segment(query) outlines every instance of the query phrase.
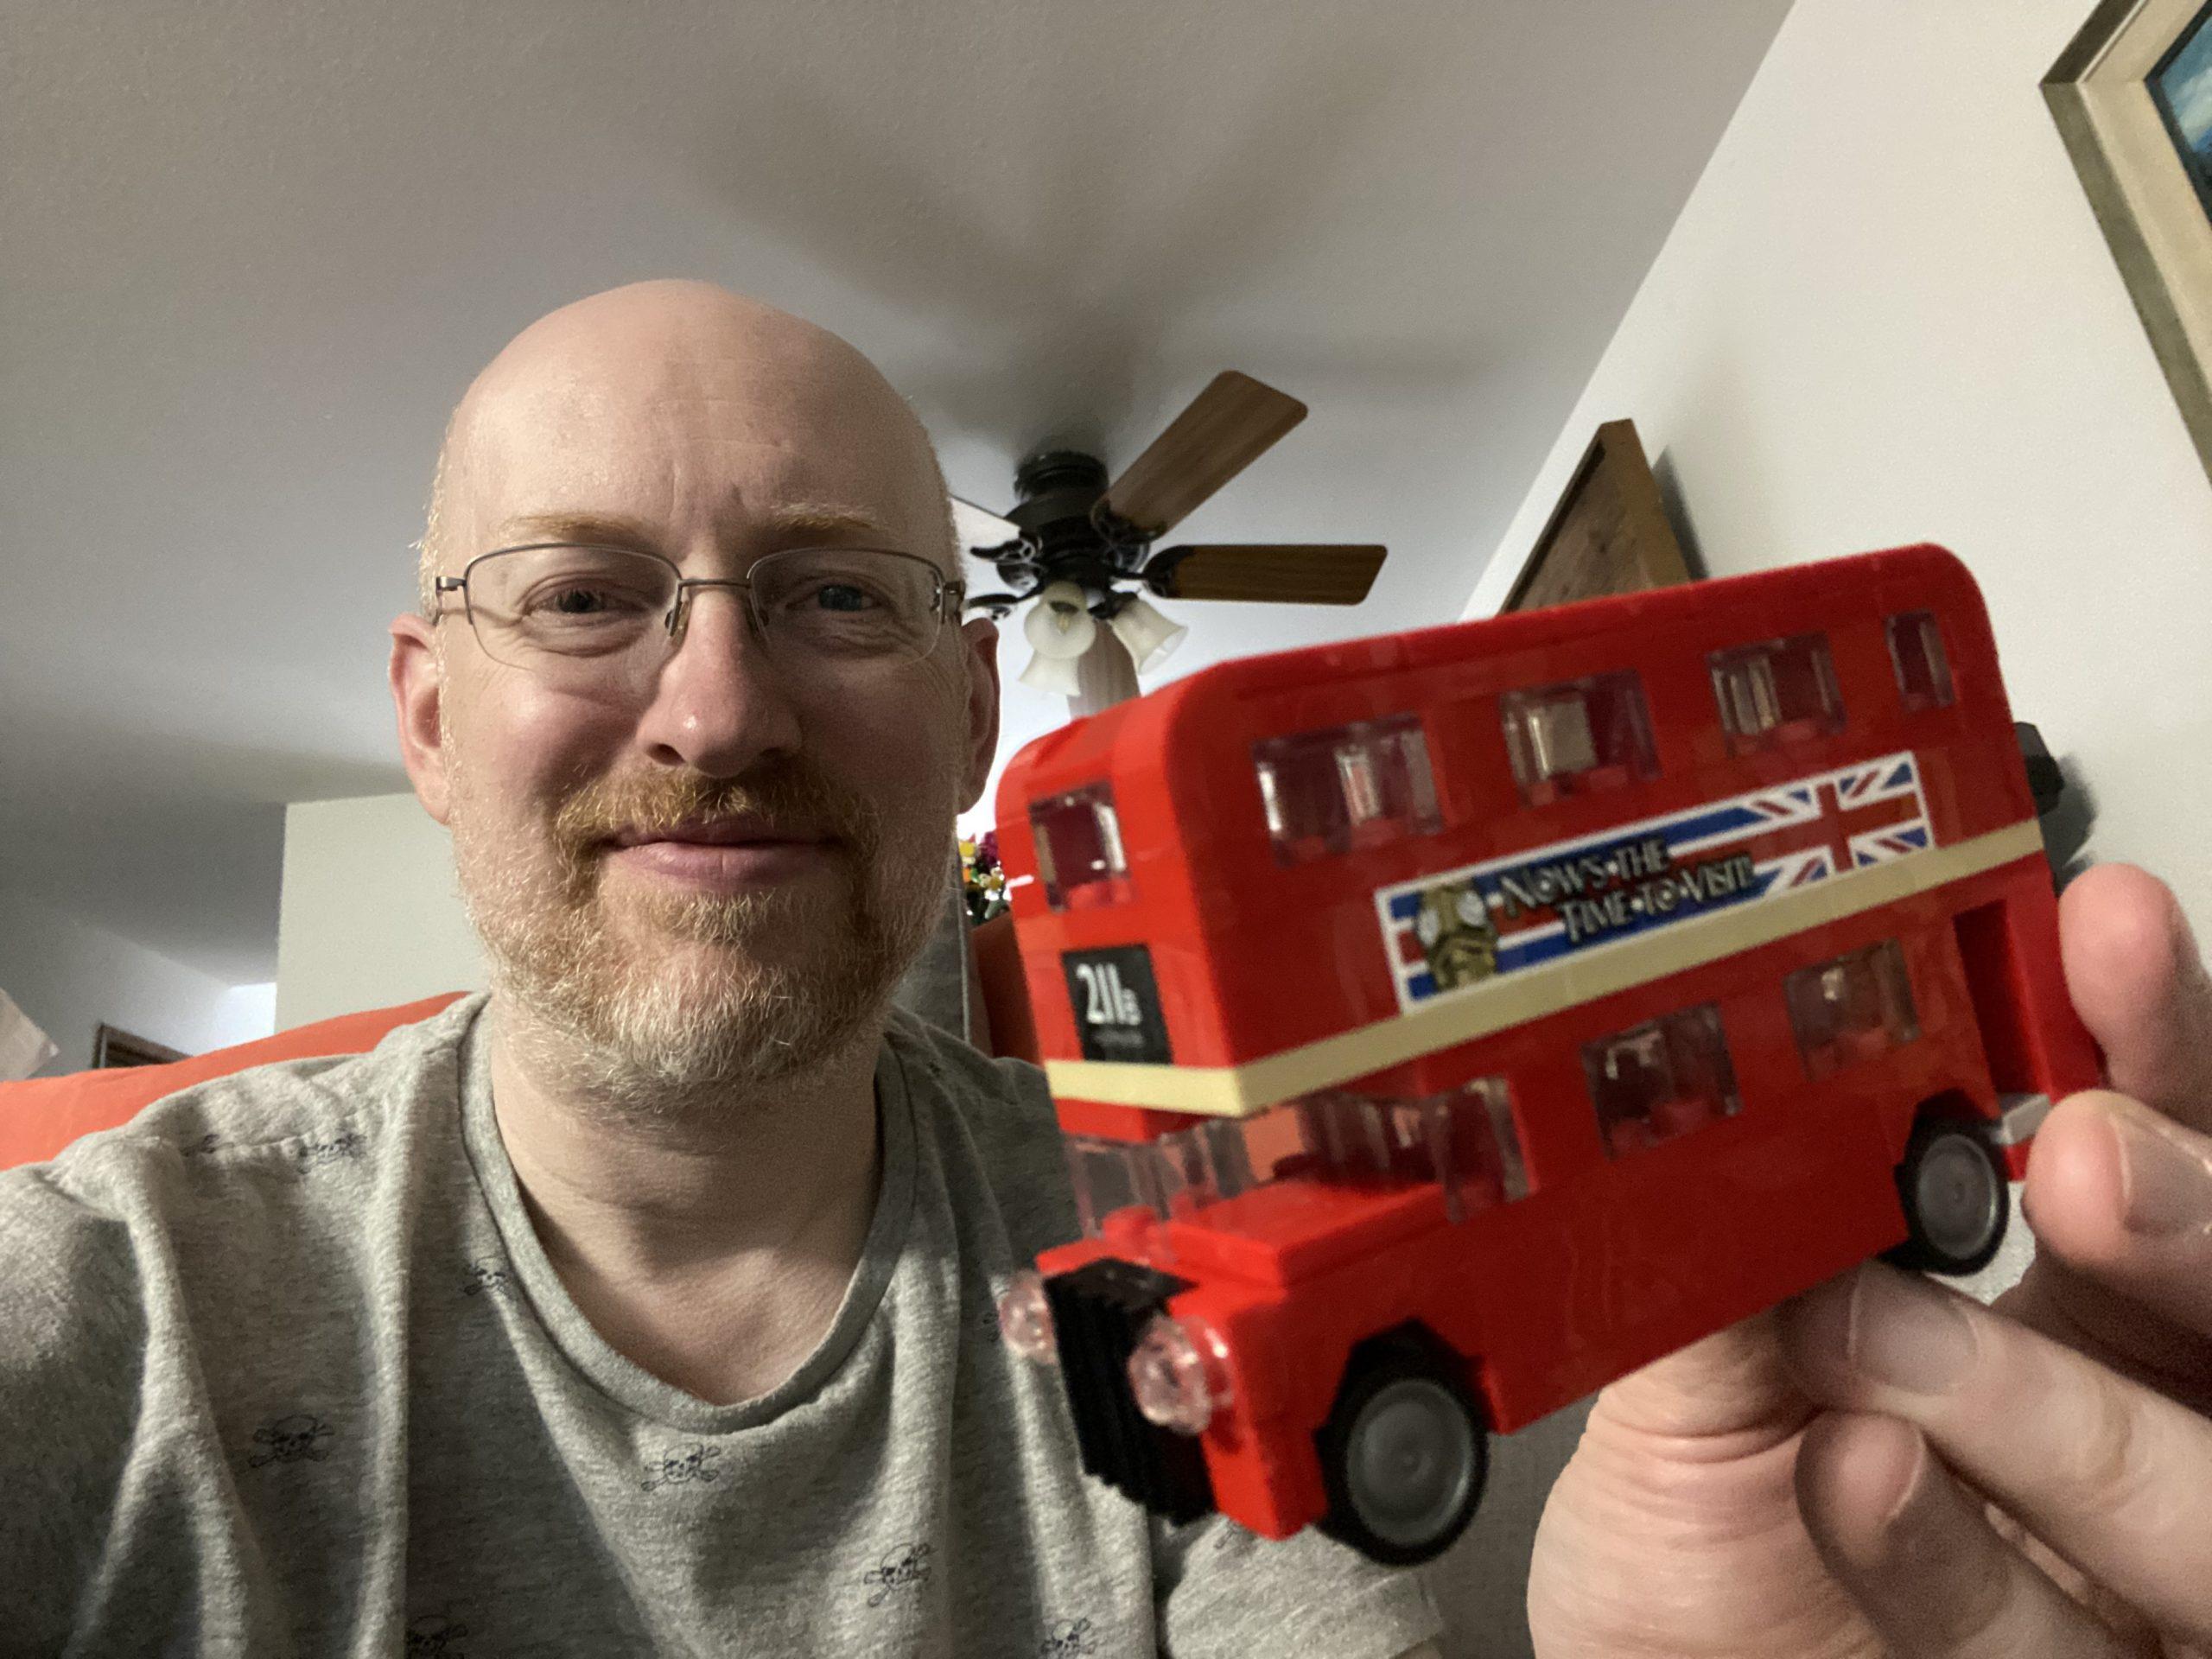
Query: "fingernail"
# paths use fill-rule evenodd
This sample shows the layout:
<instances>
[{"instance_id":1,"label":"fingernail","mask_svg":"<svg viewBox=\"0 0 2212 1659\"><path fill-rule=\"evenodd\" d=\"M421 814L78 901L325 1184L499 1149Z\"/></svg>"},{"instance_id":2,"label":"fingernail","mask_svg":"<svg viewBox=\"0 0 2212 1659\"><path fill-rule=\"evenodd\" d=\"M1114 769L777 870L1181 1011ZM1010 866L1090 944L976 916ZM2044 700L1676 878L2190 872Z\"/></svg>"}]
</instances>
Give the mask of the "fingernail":
<instances>
[{"instance_id":1,"label":"fingernail","mask_svg":"<svg viewBox=\"0 0 2212 1659\"><path fill-rule=\"evenodd\" d=\"M1946 1392L1964 1376L1975 1353L1975 1337L1966 1314L1948 1294L1894 1272L1871 1268L1860 1269L1852 1294L1845 1352L1852 1363L1872 1379L1917 1395Z\"/></svg>"},{"instance_id":2,"label":"fingernail","mask_svg":"<svg viewBox=\"0 0 2212 1659\"><path fill-rule=\"evenodd\" d=\"M2164 1237L2186 1230L2204 1230L2212 1208L2212 1171L2154 1129L2120 1116L2112 1120L2120 1147L2124 1222L2129 1231L2145 1237Z\"/></svg>"}]
</instances>

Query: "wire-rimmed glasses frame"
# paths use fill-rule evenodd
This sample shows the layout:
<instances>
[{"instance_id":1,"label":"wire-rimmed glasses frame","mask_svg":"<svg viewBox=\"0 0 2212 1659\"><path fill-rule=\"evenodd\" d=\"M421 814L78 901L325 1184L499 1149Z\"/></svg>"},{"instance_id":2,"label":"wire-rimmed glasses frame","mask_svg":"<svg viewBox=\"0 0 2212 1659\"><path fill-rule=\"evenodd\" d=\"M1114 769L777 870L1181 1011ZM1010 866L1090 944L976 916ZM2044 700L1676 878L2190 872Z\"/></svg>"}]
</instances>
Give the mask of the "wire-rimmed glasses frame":
<instances>
[{"instance_id":1,"label":"wire-rimmed glasses frame","mask_svg":"<svg viewBox=\"0 0 2212 1659\"><path fill-rule=\"evenodd\" d=\"M471 632L492 660L569 683L614 683L657 671L683 643L694 597L702 589L726 588L741 597L753 636L783 665L842 676L886 664L919 660L935 650L948 616L957 618L965 589L930 559L899 550L843 547L785 549L757 558L741 578L690 577L665 556L637 547L569 542L543 542L495 549L471 558L458 576L436 577L435 594L459 594ZM864 605L808 609L805 601L840 588ZM556 608L550 601L582 594L601 601L581 608ZM512 591L497 592L493 573L512 574Z\"/></svg>"}]
</instances>

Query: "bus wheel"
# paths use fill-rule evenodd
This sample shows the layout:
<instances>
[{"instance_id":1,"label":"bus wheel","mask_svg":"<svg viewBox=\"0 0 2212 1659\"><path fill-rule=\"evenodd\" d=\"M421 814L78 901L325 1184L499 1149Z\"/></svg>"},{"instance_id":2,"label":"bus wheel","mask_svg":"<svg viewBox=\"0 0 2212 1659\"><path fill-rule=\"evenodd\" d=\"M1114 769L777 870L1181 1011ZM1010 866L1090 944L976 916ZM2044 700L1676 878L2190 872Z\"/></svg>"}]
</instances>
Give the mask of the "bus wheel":
<instances>
[{"instance_id":1,"label":"bus wheel","mask_svg":"<svg viewBox=\"0 0 2212 1659\"><path fill-rule=\"evenodd\" d=\"M2010 1205L2005 1169L1984 1128L1972 1122L1931 1117L1918 1124L1895 1176L1909 1230L1908 1241L1885 1255L1893 1264L1910 1269L1964 1276L1979 1271L1995 1256L2006 1233Z\"/></svg>"},{"instance_id":2,"label":"bus wheel","mask_svg":"<svg viewBox=\"0 0 2212 1659\"><path fill-rule=\"evenodd\" d=\"M1364 1344L1357 1351L1328 1421L1316 1437L1330 1508L1320 1526L1326 1534L1386 1565L1409 1566L1432 1560L1456 1540L1476 1512L1486 1479L1488 1451L1484 1419L1454 1366L1422 1338L1393 1338Z\"/></svg>"}]
</instances>

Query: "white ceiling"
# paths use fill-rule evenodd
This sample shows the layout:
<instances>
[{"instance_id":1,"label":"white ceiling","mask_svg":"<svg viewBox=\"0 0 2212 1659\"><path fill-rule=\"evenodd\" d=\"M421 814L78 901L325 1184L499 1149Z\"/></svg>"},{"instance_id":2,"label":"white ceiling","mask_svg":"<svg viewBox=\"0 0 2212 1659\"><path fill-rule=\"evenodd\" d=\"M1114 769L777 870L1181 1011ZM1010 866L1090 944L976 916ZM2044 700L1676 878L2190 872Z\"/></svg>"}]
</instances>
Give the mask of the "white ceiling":
<instances>
[{"instance_id":1,"label":"white ceiling","mask_svg":"<svg viewBox=\"0 0 2212 1659\"><path fill-rule=\"evenodd\" d=\"M234 982L273 976L283 802L402 788L382 682L385 620L410 601L411 542L443 416L475 368L533 315L589 291L649 275L702 275L760 295L843 332L917 402L961 494L1004 507L1015 461L1046 442L1091 446L1118 467L1218 368L1238 366L1311 404L1309 422L1179 530L1177 540L1382 540L1392 552L1373 597L1359 610L1181 606L1193 632L1173 665L1454 617L1777 28L1788 0L655 0L519 3L0 0L0 880ZM1064 718L1064 704L1009 684L1008 747Z\"/></svg>"}]
</instances>

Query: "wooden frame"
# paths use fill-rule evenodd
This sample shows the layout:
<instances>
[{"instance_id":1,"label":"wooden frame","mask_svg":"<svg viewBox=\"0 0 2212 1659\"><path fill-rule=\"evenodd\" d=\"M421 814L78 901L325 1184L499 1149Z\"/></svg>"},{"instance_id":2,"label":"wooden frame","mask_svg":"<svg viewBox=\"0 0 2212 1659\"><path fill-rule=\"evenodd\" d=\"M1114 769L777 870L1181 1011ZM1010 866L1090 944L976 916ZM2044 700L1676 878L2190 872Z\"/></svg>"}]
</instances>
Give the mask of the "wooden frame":
<instances>
[{"instance_id":1,"label":"wooden frame","mask_svg":"<svg viewBox=\"0 0 2212 1659\"><path fill-rule=\"evenodd\" d=\"M100 1069L168 1064L188 1058L181 1052L103 1023L97 1025L93 1069Z\"/></svg>"},{"instance_id":2,"label":"wooden frame","mask_svg":"<svg viewBox=\"0 0 2212 1659\"><path fill-rule=\"evenodd\" d=\"M2212 8L2202 0L2104 0L2045 76L2042 89L2208 474L2212 474L2212 202L2180 153L2181 138L2151 82L2201 29L2212 29Z\"/></svg>"},{"instance_id":3,"label":"wooden frame","mask_svg":"<svg viewBox=\"0 0 2212 1659\"><path fill-rule=\"evenodd\" d=\"M1501 607L1502 612L1520 611L1671 585L1690 580L1692 572L1670 523L1632 421L1623 419L1601 424Z\"/></svg>"}]
</instances>

